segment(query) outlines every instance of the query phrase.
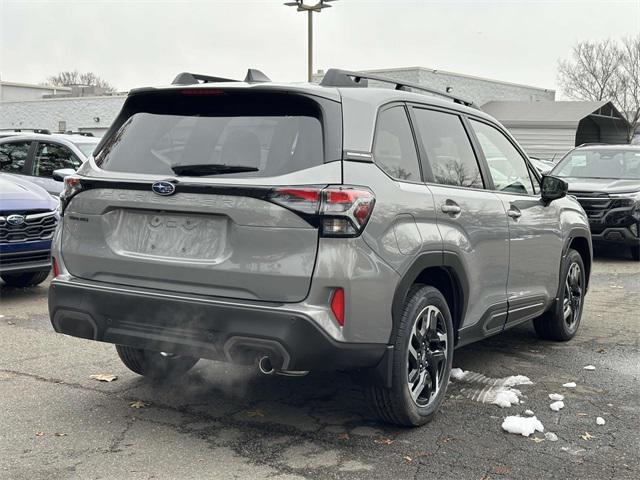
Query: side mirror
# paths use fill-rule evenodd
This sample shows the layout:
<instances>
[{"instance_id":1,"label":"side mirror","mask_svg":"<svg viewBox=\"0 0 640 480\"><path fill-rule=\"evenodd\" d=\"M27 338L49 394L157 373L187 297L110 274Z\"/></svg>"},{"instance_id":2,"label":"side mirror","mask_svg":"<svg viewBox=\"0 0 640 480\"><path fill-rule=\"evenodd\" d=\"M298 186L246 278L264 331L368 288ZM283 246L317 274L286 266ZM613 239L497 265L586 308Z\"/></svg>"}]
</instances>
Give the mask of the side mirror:
<instances>
[{"instance_id":1,"label":"side mirror","mask_svg":"<svg viewBox=\"0 0 640 480\"><path fill-rule=\"evenodd\" d=\"M568 191L568 183L558 177L546 175L542 177L541 188L541 192L542 200L547 204L555 200L565 197Z\"/></svg>"},{"instance_id":2,"label":"side mirror","mask_svg":"<svg viewBox=\"0 0 640 480\"><path fill-rule=\"evenodd\" d=\"M64 169L60 169L54 170L52 176L54 180L62 182L62 180L63 182L65 177L75 174L75 170L71 168L62 168Z\"/></svg>"}]
</instances>

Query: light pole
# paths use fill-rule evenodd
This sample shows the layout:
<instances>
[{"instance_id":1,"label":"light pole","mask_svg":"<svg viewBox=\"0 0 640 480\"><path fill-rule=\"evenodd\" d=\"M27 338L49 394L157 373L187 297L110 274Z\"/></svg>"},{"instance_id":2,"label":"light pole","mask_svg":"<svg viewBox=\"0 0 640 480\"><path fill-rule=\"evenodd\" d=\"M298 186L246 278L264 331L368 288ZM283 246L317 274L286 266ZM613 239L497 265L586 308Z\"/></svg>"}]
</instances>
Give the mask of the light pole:
<instances>
[{"instance_id":1,"label":"light pole","mask_svg":"<svg viewBox=\"0 0 640 480\"><path fill-rule=\"evenodd\" d=\"M313 12L321 13L322 9L332 7L326 3L338 0L318 0L316 4L312 5L308 5L304 3L304 0L294 0L296 1L287 2L283 5L297 7L297 12L307 12L308 18L308 81L311 82L313 74Z\"/></svg>"}]
</instances>

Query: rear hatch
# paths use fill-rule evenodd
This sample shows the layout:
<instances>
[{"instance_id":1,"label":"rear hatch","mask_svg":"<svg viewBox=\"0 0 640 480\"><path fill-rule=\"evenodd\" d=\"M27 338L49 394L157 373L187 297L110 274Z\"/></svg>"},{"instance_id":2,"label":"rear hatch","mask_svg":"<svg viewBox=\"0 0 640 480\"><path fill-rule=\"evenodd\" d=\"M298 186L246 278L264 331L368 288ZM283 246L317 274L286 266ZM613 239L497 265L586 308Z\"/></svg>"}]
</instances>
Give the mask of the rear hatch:
<instances>
[{"instance_id":1,"label":"rear hatch","mask_svg":"<svg viewBox=\"0 0 640 480\"><path fill-rule=\"evenodd\" d=\"M120 115L96 151L94 159L82 168L79 189L65 208L61 251L66 268L77 278L170 291L274 302L295 302L306 298L313 273L319 236L316 223L305 216L304 210L287 208L286 202L273 201L294 186L341 184L341 104L329 99L265 88L192 88L150 91L130 95ZM304 203L304 191L296 190L300 201Z\"/></svg>"}]
</instances>

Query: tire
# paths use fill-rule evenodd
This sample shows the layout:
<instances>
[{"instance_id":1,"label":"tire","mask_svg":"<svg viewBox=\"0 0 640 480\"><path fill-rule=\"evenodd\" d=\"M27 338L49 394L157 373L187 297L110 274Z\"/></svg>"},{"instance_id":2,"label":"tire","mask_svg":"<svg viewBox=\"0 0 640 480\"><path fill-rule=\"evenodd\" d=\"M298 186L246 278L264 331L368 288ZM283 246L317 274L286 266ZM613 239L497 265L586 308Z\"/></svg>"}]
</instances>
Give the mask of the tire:
<instances>
[{"instance_id":1,"label":"tire","mask_svg":"<svg viewBox=\"0 0 640 480\"><path fill-rule=\"evenodd\" d=\"M633 260L636 261L640 261L640 245L638 245L630 247L630 252Z\"/></svg>"},{"instance_id":2,"label":"tire","mask_svg":"<svg viewBox=\"0 0 640 480\"><path fill-rule=\"evenodd\" d=\"M15 287L29 287L38 285L46 280L49 276L50 270L45 271L18 273L5 273L1 275L2 280L8 285Z\"/></svg>"},{"instance_id":3,"label":"tire","mask_svg":"<svg viewBox=\"0 0 640 480\"><path fill-rule=\"evenodd\" d=\"M392 373L392 385L390 389L374 385L368 386L368 400L376 414L382 421L400 426L414 427L429 423L444 399L451 369L454 345L453 322L447 302L439 290L433 287L417 284L410 289L399 322L392 335L391 341L394 346ZM427 343L421 345L421 334L427 332ZM424 391L418 392L420 383L424 377ZM409 348L410 341L413 346L412 352ZM418 358L423 360L421 368ZM409 382L412 376L416 382ZM436 324L435 335L432 328ZM434 374L436 378L434 393Z\"/></svg>"},{"instance_id":4,"label":"tire","mask_svg":"<svg viewBox=\"0 0 640 480\"><path fill-rule=\"evenodd\" d=\"M579 327L583 310L586 281L585 267L581 255L571 248L563 261L560 278L562 283L558 301L546 312L533 322L535 331L539 337L546 340L561 341L568 341L574 337ZM567 307L569 311L567 318Z\"/></svg>"},{"instance_id":5,"label":"tire","mask_svg":"<svg viewBox=\"0 0 640 480\"><path fill-rule=\"evenodd\" d=\"M118 355L126 367L135 373L156 380L175 378L183 375L193 367L199 359L187 356L174 356L155 351L146 350L120 345L115 345Z\"/></svg>"}]
</instances>

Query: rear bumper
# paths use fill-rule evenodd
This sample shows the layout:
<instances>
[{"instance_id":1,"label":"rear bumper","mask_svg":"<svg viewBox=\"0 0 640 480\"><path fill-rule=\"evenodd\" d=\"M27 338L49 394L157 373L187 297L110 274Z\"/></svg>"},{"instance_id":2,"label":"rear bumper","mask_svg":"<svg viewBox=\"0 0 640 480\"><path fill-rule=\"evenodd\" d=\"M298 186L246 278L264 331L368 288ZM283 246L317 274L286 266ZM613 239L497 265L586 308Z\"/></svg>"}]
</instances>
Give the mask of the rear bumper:
<instances>
[{"instance_id":1,"label":"rear bumper","mask_svg":"<svg viewBox=\"0 0 640 480\"><path fill-rule=\"evenodd\" d=\"M76 279L67 275L53 279L49 292L49 311L52 324L56 332L87 339L148 349L236 363L250 363L258 356L266 354L271 357L274 367L286 370L326 370L364 368L377 366L387 351L387 344L355 343L339 342L327 335L310 316L286 304L244 302L168 293L153 290L124 288L113 285Z\"/></svg>"}]
</instances>

